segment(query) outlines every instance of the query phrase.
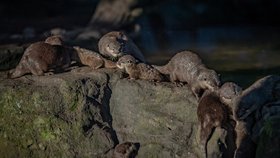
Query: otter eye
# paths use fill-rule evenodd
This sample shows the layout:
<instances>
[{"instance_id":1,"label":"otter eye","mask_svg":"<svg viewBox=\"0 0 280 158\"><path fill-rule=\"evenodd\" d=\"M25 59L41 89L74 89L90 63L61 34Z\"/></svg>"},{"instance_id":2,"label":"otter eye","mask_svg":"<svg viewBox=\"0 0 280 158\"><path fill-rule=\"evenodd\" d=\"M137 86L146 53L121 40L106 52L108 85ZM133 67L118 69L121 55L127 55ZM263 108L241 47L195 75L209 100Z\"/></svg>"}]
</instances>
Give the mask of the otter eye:
<instances>
[{"instance_id":1,"label":"otter eye","mask_svg":"<svg viewBox=\"0 0 280 158\"><path fill-rule=\"evenodd\" d=\"M207 81L207 78L202 79L205 81Z\"/></svg>"}]
</instances>

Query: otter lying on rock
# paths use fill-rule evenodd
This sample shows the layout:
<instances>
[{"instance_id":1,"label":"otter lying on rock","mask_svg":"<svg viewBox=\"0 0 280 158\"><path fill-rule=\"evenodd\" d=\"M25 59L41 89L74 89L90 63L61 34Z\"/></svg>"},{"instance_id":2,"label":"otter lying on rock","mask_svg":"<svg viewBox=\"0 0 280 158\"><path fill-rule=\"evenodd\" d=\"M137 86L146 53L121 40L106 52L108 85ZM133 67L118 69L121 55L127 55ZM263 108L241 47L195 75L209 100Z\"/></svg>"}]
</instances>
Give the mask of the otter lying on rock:
<instances>
[{"instance_id":1,"label":"otter lying on rock","mask_svg":"<svg viewBox=\"0 0 280 158\"><path fill-rule=\"evenodd\" d=\"M116 64L113 62L104 58L99 54L95 52L82 48L78 47L74 47L74 48L61 45L63 44L62 39L58 36L52 36L47 38L44 42L37 42L30 45L25 51L19 63L15 69L9 71L8 76L10 78L17 78L29 73L31 73L34 75L41 76L50 70L54 68L55 72L60 71L65 71L71 65L71 61L75 61L88 66L93 69L97 69L101 67L112 68L116 68Z\"/></svg>"},{"instance_id":2,"label":"otter lying on rock","mask_svg":"<svg viewBox=\"0 0 280 158\"><path fill-rule=\"evenodd\" d=\"M157 81L159 82L164 80L164 76L157 70L151 66L144 63L137 63L137 61L133 56L129 55L125 55L119 59L117 63L117 67L121 69L124 69L127 74L129 74L129 78L132 79L141 79L153 81Z\"/></svg>"},{"instance_id":3,"label":"otter lying on rock","mask_svg":"<svg viewBox=\"0 0 280 158\"><path fill-rule=\"evenodd\" d=\"M77 47L79 46L74 46L73 49L74 49L72 55L71 59L80 63L84 65L86 65L92 68L92 69L96 69L104 67L105 68L117 68L116 64L117 63L110 60L106 59L96 52L83 48Z\"/></svg>"},{"instance_id":4,"label":"otter lying on rock","mask_svg":"<svg viewBox=\"0 0 280 158\"><path fill-rule=\"evenodd\" d=\"M164 66L153 66L157 69L163 74L169 75L170 77L171 82L177 82L175 81L183 82L187 82L191 88L192 91L198 100L204 90L209 89L212 91L217 88L220 84L220 80L217 73L213 70L207 68L202 62L201 58L196 54L190 51L184 51L179 53L178 53L170 59L170 61Z\"/></svg>"},{"instance_id":5,"label":"otter lying on rock","mask_svg":"<svg viewBox=\"0 0 280 158\"><path fill-rule=\"evenodd\" d=\"M20 77L28 73L31 73L38 76L44 75L44 72L48 71L50 69L59 67L60 68L65 68L70 66L71 62L70 56L68 52L66 52L64 48L61 44L62 44L62 39L58 36L52 36L48 38L43 42L37 42L30 45L25 51L19 63L16 68L8 73L8 77L11 78L15 78Z\"/></svg>"},{"instance_id":6,"label":"otter lying on rock","mask_svg":"<svg viewBox=\"0 0 280 158\"><path fill-rule=\"evenodd\" d=\"M145 59L142 53L139 49L134 43L125 33L117 31L114 31L110 32L101 37L98 43L99 53L106 57L117 60L122 56L128 54L133 56L138 60L142 62L145 62Z\"/></svg>"},{"instance_id":7,"label":"otter lying on rock","mask_svg":"<svg viewBox=\"0 0 280 158\"><path fill-rule=\"evenodd\" d=\"M230 123L230 110L228 109L229 103L231 103L232 99L236 97L240 94L241 94L242 89L237 85L233 83L229 82L228 82L224 84L223 85L219 90L215 91L206 90L200 99L199 102L197 110L197 114L200 125L200 140L201 144L207 158L207 143L210 138L212 134L214 129L218 127L221 127L229 131L233 131L233 127ZM227 153L233 156L233 153L234 149L231 149L231 153ZM234 144L234 141L231 142Z\"/></svg>"}]
</instances>

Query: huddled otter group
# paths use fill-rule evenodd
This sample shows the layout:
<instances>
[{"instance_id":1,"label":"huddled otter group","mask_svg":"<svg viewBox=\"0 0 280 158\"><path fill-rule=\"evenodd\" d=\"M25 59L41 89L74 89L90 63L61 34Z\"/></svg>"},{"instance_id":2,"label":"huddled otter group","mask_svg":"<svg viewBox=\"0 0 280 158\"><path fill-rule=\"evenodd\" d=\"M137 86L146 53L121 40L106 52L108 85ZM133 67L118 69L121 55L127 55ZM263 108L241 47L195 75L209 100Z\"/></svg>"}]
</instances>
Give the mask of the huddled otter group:
<instances>
[{"instance_id":1,"label":"huddled otter group","mask_svg":"<svg viewBox=\"0 0 280 158\"><path fill-rule=\"evenodd\" d=\"M223 128L234 133L231 136L233 143L232 147L229 152L228 157L242 158L249 157L254 157L255 143L251 136L256 135L252 130L256 119L255 113L264 106L279 101L280 97L280 76L273 75L265 77L257 81L243 92L241 87L232 82L227 82L221 85L219 75L213 70L207 67L196 53L189 51L182 51L173 56L167 64L163 66L150 65L146 63L143 54L128 36L122 32L114 31L106 34L98 41L99 53L94 51L76 46L72 47L66 46L60 36L53 36L49 37L44 41L33 43L26 49L19 63L15 69L9 71L8 78L17 78L29 73L40 76L50 72L65 71L71 67L72 62L77 62L95 69L103 68L117 68L122 70L129 75L129 79L140 79L159 82L166 81L168 77L171 82L186 82L197 99L198 103L197 114L199 122L201 148L207 158L207 143L211 136L215 128ZM139 148L134 143L128 142L116 146L113 157L117 158L122 157L126 158L135 157Z\"/></svg>"}]
</instances>

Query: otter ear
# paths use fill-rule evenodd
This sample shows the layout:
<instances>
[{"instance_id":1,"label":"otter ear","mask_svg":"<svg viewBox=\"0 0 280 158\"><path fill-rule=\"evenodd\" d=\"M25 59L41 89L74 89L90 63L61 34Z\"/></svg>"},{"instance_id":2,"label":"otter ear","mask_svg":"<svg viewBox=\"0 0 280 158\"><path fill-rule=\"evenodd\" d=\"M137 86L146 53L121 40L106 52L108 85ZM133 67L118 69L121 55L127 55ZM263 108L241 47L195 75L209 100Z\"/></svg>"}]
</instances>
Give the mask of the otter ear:
<instances>
[{"instance_id":1,"label":"otter ear","mask_svg":"<svg viewBox=\"0 0 280 158\"><path fill-rule=\"evenodd\" d=\"M128 38L125 33L121 32L120 35L121 39L125 41L129 40L128 39Z\"/></svg>"}]
</instances>

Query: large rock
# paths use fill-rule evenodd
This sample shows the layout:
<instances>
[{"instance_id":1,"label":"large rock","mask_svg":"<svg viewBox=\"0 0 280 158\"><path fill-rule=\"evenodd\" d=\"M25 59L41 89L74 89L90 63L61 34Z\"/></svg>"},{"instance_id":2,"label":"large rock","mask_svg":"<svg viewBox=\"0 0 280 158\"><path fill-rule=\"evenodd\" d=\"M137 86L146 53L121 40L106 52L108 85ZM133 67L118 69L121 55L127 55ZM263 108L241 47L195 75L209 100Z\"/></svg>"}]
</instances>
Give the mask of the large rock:
<instances>
[{"instance_id":1,"label":"large rock","mask_svg":"<svg viewBox=\"0 0 280 158\"><path fill-rule=\"evenodd\" d=\"M106 74L96 72L85 76L81 75L76 75L69 73L59 75L40 77L34 77L28 76L13 80L5 79L1 82L0 89L0 111L1 115L0 126L0 155L7 157L100 157L118 143L116 135L111 126L111 117L109 114L109 108L110 90L108 86L108 78Z\"/></svg>"},{"instance_id":2,"label":"large rock","mask_svg":"<svg viewBox=\"0 0 280 158\"><path fill-rule=\"evenodd\" d=\"M125 141L132 141L139 142L141 146L138 156L143 158L154 157L164 158L175 157L198 157L196 140L197 120L196 111L197 103L187 86L179 88L169 83L162 84L145 81L134 81L123 79L124 80L119 80L113 84L112 94L110 102L110 109L113 119L113 127L116 131L120 142Z\"/></svg>"},{"instance_id":3,"label":"large rock","mask_svg":"<svg viewBox=\"0 0 280 158\"><path fill-rule=\"evenodd\" d=\"M179 87L171 83L156 83L147 81L123 79L120 71L103 69L91 72L88 68L82 68L81 71L63 73L50 76L43 76L39 77L27 75L17 79L6 79L4 71L0 73L0 155L4 157L100 157L109 156L114 146L125 141L140 142L140 149L137 156L141 158L156 157L164 158L175 157L202 157L202 153L198 146L197 117L196 113L197 103L188 86L183 86ZM213 141L207 146L217 146L218 141ZM213 148L213 152L220 154L219 149Z\"/></svg>"}]
</instances>

